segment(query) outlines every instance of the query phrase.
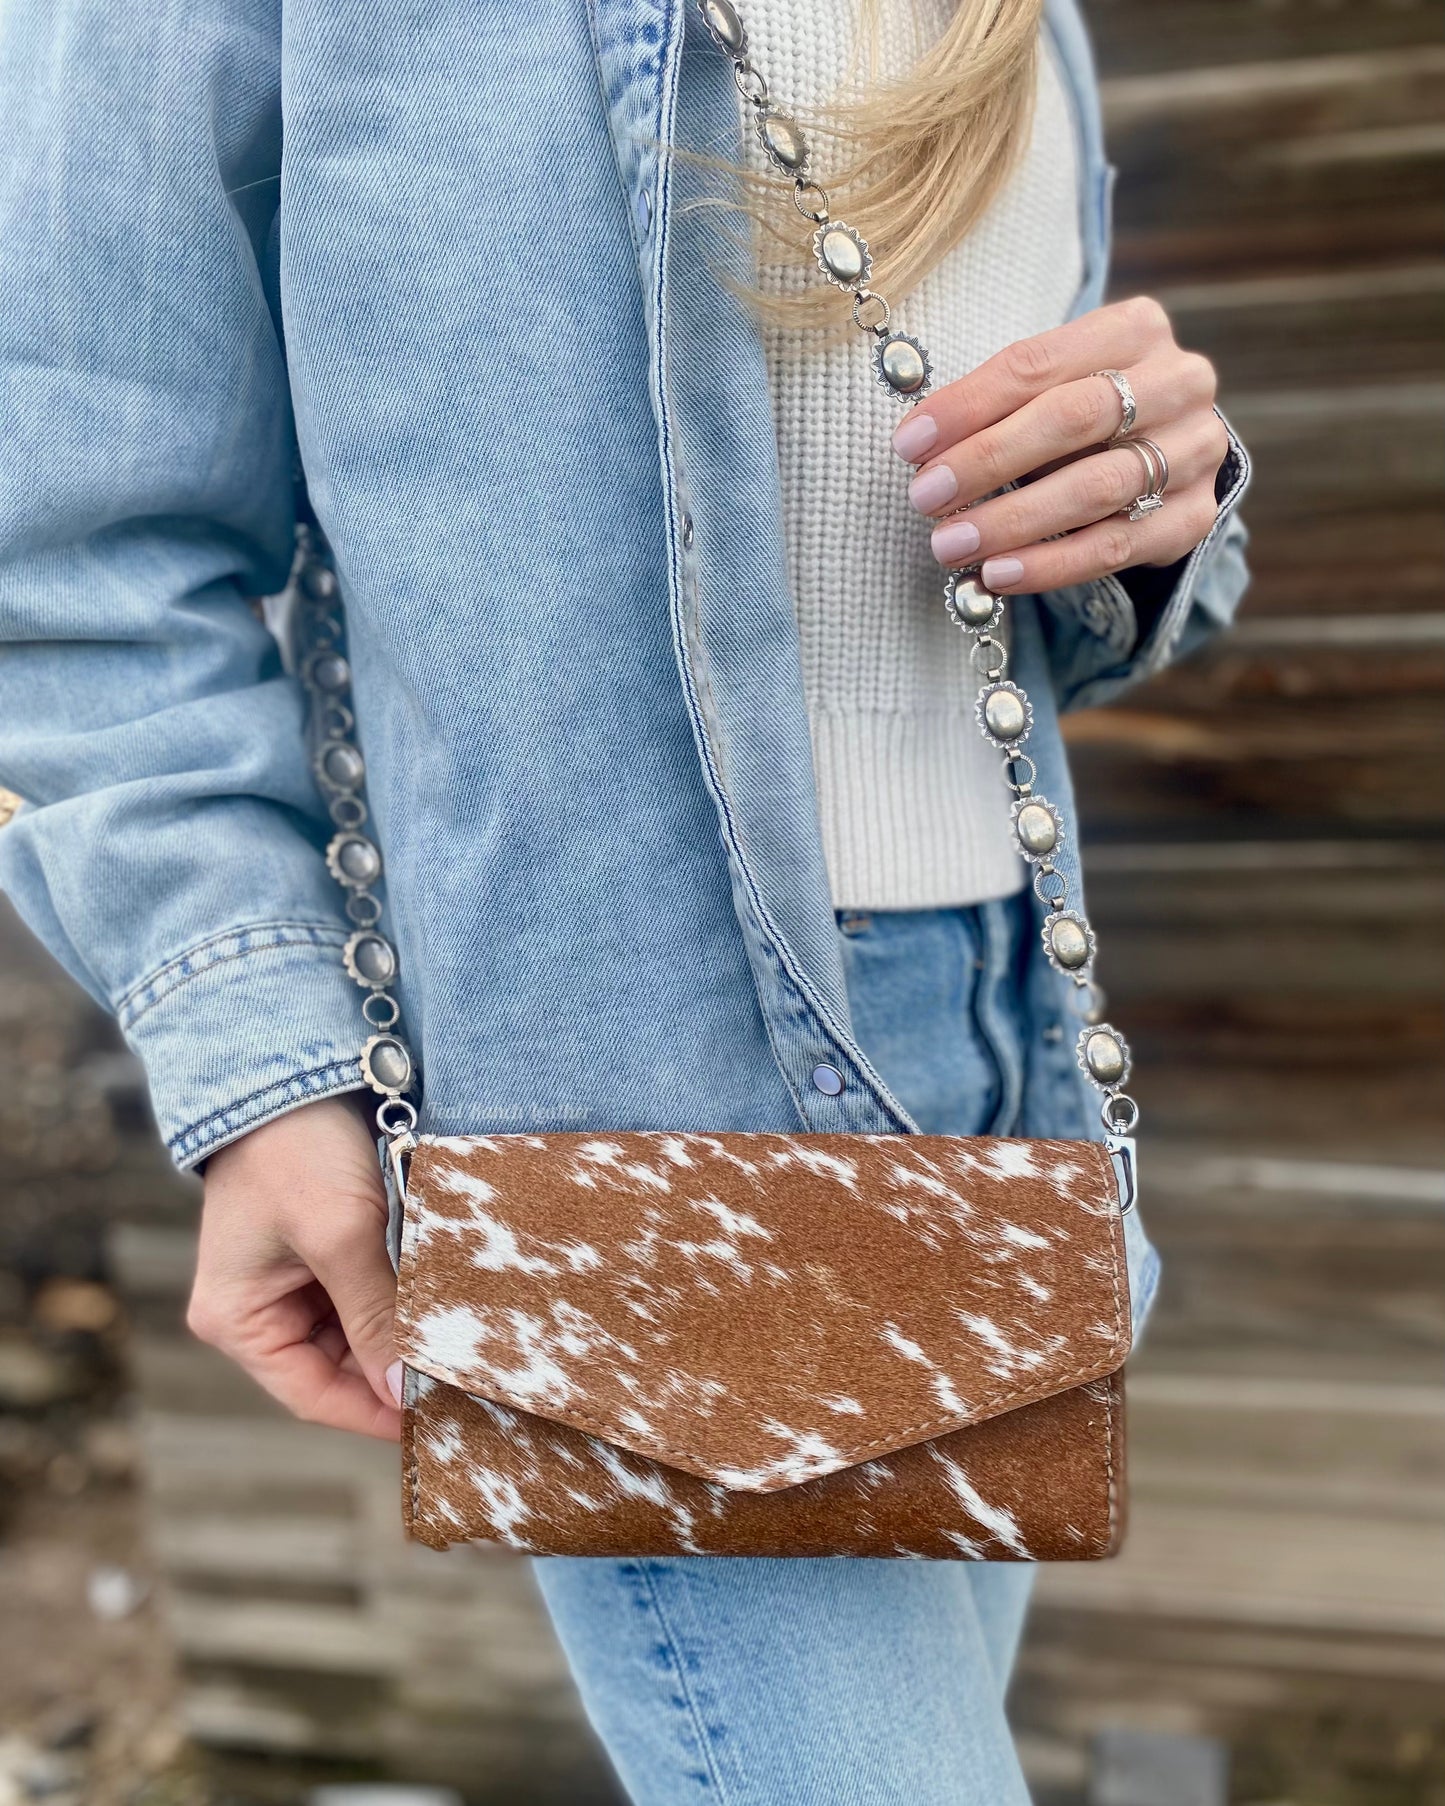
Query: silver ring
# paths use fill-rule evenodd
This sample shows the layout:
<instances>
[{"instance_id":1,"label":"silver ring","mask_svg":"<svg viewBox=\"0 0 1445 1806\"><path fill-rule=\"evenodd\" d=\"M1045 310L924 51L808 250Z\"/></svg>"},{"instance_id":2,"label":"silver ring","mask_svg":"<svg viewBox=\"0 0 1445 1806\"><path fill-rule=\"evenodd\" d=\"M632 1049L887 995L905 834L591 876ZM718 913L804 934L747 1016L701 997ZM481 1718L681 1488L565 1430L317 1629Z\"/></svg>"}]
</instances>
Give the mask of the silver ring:
<instances>
[{"instance_id":1,"label":"silver ring","mask_svg":"<svg viewBox=\"0 0 1445 1806\"><path fill-rule=\"evenodd\" d=\"M1168 485L1170 473L1167 459L1161 448L1151 440L1141 436L1118 441L1120 449L1127 447L1138 455L1144 467L1145 487L1141 494L1119 511L1132 521L1138 521L1164 507L1164 493Z\"/></svg>"},{"instance_id":2,"label":"silver ring","mask_svg":"<svg viewBox=\"0 0 1445 1806\"><path fill-rule=\"evenodd\" d=\"M1128 442L1144 449L1155 458L1158 468L1157 480L1153 487L1155 493L1162 497L1167 489L1170 479L1170 470L1167 458L1161 447L1155 442L1143 436L1136 436Z\"/></svg>"},{"instance_id":3,"label":"silver ring","mask_svg":"<svg viewBox=\"0 0 1445 1806\"><path fill-rule=\"evenodd\" d=\"M1115 443L1122 440L1131 433L1137 420L1137 405L1136 398L1127 377L1118 369L1103 369L1091 374L1109 381L1114 388L1121 402L1122 414L1120 423L1108 442Z\"/></svg>"}]
</instances>

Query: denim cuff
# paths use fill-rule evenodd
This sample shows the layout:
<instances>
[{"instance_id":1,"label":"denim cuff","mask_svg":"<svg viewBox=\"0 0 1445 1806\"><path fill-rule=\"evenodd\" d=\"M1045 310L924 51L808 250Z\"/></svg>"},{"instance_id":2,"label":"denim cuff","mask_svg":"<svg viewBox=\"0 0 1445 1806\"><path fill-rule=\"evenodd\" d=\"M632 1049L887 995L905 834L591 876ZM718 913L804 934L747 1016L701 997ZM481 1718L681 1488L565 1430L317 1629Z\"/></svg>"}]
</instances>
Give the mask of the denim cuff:
<instances>
[{"instance_id":1,"label":"denim cuff","mask_svg":"<svg viewBox=\"0 0 1445 1806\"><path fill-rule=\"evenodd\" d=\"M188 1170L228 1141L302 1103L362 1087L359 1051L369 1032L360 1014L361 995L342 967L341 952L349 931L338 923L275 921L230 928L205 940L156 970L119 999L117 1017L126 1039L145 1067L158 1124L176 1166Z\"/></svg>"}]
</instances>

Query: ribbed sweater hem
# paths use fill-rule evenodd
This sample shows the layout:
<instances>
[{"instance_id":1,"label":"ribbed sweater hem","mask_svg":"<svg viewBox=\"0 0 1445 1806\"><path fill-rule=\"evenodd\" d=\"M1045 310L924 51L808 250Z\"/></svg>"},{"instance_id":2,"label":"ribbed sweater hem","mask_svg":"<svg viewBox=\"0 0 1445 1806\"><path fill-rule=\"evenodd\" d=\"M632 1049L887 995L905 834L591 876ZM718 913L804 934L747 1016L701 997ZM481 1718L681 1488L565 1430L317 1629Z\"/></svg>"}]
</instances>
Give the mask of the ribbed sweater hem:
<instances>
[{"instance_id":1,"label":"ribbed sweater hem","mask_svg":"<svg viewBox=\"0 0 1445 1806\"><path fill-rule=\"evenodd\" d=\"M815 711L810 717L823 844L836 908L889 910L958 907L1011 896L1024 887L1028 871L1015 849L1009 821L1009 794L969 712Z\"/></svg>"}]
</instances>

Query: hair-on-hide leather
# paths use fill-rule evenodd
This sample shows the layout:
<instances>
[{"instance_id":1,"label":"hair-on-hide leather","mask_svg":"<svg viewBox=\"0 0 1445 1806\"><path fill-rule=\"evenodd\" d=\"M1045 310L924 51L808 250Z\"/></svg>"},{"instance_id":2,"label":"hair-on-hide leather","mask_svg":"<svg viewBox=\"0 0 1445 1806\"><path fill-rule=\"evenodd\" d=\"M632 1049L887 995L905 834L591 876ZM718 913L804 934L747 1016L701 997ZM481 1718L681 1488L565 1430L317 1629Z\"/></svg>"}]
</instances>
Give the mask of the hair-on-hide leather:
<instances>
[{"instance_id":1,"label":"hair-on-hide leather","mask_svg":"<svg viewBox=\"0 0 1445 1806\"><path fill-rule=\"evenodd\" d=\"M409 1533L434 1547L481 1539L539 1553L825 1555L1046 1560L1098 1558L1118 1546L1123 1516L1122 1366L1131 1338L1122 1228L1110 1157L1097 1143L948 1137L633 1132L421 1138L411 1158L399 1276L397 1342L408 1370L404 1407L405 1512Z\"/></svg>"}]
</instances>

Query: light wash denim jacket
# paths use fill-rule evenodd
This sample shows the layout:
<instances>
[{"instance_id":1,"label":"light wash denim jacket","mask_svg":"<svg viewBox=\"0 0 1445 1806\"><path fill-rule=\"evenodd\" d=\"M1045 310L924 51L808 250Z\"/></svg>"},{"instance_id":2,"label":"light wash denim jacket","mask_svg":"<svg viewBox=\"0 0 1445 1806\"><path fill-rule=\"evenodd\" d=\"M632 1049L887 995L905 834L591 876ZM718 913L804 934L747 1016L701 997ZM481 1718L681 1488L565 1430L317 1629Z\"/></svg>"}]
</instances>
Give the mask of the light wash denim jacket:
<instances>
[{"instance_id":1,"label":"light wash denim jacket","mask_svg":"<svg viewBox=\"0 0 1445 1806\"><path fill-rule=\"evenodd\" d=\"M328 831L303 746L301 699L250 599L283 586L291 557L295 451L343 580L372 813L389 864L388 923L400 947L405 1021L425 1076L424 1125L441 1132L623 1126L895 1132L913 1126L854 1042L819 835L762 351L746 310L717 280L745 254L733 220L688 198L717 177L661 147L738 148L728 67L684 21L689 0L537 0L525 8L449 0L401 10L343 0L197 0L179 7L13 0L0 11L0 378L5 428L0 481L0 780L27 803L0 836L0 881L53 954L111 1011L144 1063L168 1148L183 1166L289 1106L358 1085L359 994L339 963L347 928L320 853ZM1235 503L1248 469L1235 445L1220 520L1142 645L1127 590L1116 580L1013 604L1016 676L1033 697L1039 788L1071 812L1056 707L1106 699L1228 622L1245 582ZM1096 1102L1076 1070L1064 986L1039 957L1033 968L1024 1133L1096 1135ZM1103 290L1110 186L1086 41L1073 5L1059 0L1047 21L1081 134L1088 309ZM826 1061L846 1083L831 1097L810 1076ZM1078 895L1074 839L1061 860Z\"/></svg>"}]
</instances>

